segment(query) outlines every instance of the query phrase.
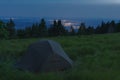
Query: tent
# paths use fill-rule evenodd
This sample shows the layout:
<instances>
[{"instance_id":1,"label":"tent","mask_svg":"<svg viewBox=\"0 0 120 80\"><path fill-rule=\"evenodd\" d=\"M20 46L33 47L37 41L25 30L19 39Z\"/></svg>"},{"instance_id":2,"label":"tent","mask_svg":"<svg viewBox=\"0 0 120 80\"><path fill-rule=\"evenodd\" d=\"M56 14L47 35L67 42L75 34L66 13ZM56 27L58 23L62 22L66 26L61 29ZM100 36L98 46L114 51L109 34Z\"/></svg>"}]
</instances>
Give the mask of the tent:
<instances>
[{"instance_id":1,"label":"tent","mask_svg":"<svg viewBox=\"0 0 120 80\"><path fill-rule=\"evenodd\" d=\"M39 41L34 43L30 45L24 55L19 59L15 65L17 69L24 70L24 71L37 72L45 72L58 71L62 71L68 69L72 67L73 61L69 58L61 47L59 43L58 45L58 43L51 40L41 40Z\"/></svg>"}]
</instances>

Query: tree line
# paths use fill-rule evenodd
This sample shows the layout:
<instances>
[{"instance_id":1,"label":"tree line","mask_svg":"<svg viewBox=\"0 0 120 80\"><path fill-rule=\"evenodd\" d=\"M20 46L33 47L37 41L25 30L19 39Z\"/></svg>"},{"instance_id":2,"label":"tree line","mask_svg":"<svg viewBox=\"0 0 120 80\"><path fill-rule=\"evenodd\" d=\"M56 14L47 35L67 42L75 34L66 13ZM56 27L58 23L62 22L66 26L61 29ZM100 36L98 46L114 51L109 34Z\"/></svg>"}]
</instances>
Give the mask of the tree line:
<instances>
[{"instance_id":1,"label":"tree line","mask_svg":"<svg viewBox=\"0 0 120 80\"><path fill-rule=\"evenodd\" d=\"M81 23L78 30L75 30L72 25L69 30L64 27L64 25L63 25L61 20L56 20L58 21L54 20L53 23L53 24L48 27L47 25L46 27L46 21L43 19L41 19L40 23L34 23L33 25L25 27L25 29L16 29L14 21L11 19L6 23L1 20L0 21L0 39L6 39L21 38L34 38L45 37L60 36L80 35L84 35L99 34L111 33L120 32L120 22L116 23L115 22L114 20L110 22L102 22L100 26L99 24L97 27L90 26L86 26L85 23Z\"/></svg>"}]
</instances>

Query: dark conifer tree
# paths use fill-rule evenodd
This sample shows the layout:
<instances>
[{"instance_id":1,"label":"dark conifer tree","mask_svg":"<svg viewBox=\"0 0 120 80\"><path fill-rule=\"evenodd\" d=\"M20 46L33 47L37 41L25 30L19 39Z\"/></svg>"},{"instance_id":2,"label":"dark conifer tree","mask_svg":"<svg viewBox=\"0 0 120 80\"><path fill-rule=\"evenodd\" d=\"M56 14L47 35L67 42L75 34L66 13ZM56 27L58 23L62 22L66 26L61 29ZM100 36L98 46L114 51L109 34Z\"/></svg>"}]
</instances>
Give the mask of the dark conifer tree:
<instances>
[{"instance_id":1,"label":"dark conifer tree","mask_svg":"<svg viewBox=\"0 0 120 80\"><path fill-rule=\"evenodd\" d=\"M95 32L93 27L89 26L86 30L86 32L88 35L93 34L95 33L93 32Z\"/></svg>"},{"instance_id":2,"label":"dark conifer tree","mask_svg":"<svg viewBox=\"0 0 120 80\"><path fill-rule=\"evenodd\" d=\"M56 21L55 19L53 22L53 26L52 24L48 31L50 32L48 33L52 36L59 36L66 35L67 31L66 31L64 26L62 24L61 20Z\"/></svg>"},{"instance_id":3,"label":"dark conifer tree","mask_svg":"<svg viewBox=\"0 0 120 80\"><path fill-rule=\"evenodd\" d=\"M26 27L25 30L25 37L28 38L32 37L32 28L30 27Z\"/></svg>"},{"instance_id":4,"label":"dark conifer tree","mask_svg":"<svg viewBox=\"0 0 120 80\"><path fill-rule=\"evenodd\" d=\"M102 21L100 29L100 32L101 34L106 33L105 29L106 25L105 22Z\"/></svg>"},{"instance_id":5,"label":"dark conifer tree","mask_svg":"<svg viewBox=\"0 0 120 80\"><path fill-rule=\"evenodd\" d=\"M100 28L100 26L97 26L95 29L95 34L100 34L101 33Z\"/></svg>"},{"instance_id":6,"label":"dark conifer tree","mask_svg":"<svg viewBox=\"0 0 120 80\"><path fill-rule=\"evenodd\" d=\"M74 29L72 25L70 28L70 33L69 31L70 35L75 35L76 34Z\"/></svg>"},{"instance_id":7,"label":"dark conifer tree","mask_svg":"<svg viewBox=\"0 0 120 80\"><path fill-rule=\"evenodd\" d=\"M34 37L38 37L39 36L39 32L38 25L37 23L35 24L33 24L31 30L31 36Z\"/></svg>"},{"instance_id":8,"label":"dark conifer tree","mask_svg":"<svg viewBox=\"0 0 120 80\"><path fill-rule=\"evenodd\" d=\"M61 20L58 20L57 29L58 36L59 35L65 35L66 33L65 27L63 26Z\"/></svg>"},{"instance_id":9,"label":"dark conifer tree","mask_svg":"<svg viewBox=\"0 0 120 80\"><path fill-rule=\"evenodd\" d=\"M13 21L11 18L7 24L7 31L9 32L9 36L10 38L14 38L16 34L15 25L14 21Z\"/></svg>"},{"instance_id":10,"label":"dark conifer tree","mask_svg":"<svg viewBox=\"0 0 120 80\"><path fill-rule=\"evenodd\" d=\"M38 30L39 30L39 35L40 37L44 37L48 35L48 32L45 20L43 19L41 19L41 22L40 22Z\"/></svg>"},{"instance_id":11,"label":"dark conifer tree","mask_svg":"<svg viewBox=\"0 0 120 80\"><path fill-rule=\"evenodd\" d=\"M109 20L106 24L106 28L105 29L106 33L108 33L109 25L110 27L110 23Z\"/></svg>"},{"instance_id":12,"label":"dark conifer tree","mask_svg":"<svg viewBox=\"0 0 120 80\"><path fill-rule=\"evenodd\" d=\"M116 25L115 30L115 32L120 32L120 23L119 21Z\"/></svg>"},{"instance_id":13,"label":"dark conifer tree","mask_svg":"<svg viewBox=\"0 0 120 80\"><path fill-rule=\"evenodd\" d=\"M20 38L26 38L25 34L25 30L23 29L17 29L17 37Z\"/></svg>"},{"instance_id":14,"label":"dark conifer tree","mask_svg":"<svg viewBox=\"0 0 120 80\"><path fill-rule=\"evenodd\" d=\"M78 30L78 34L81 35L85 35L86 33L86 28L85 23L81 23L81 24Z\"/></svg>"},{"instance_id":15,"label":"dark conifer tree","mask_svg":"<svg viewBox=\"0 0 120 80\"><path fill-rule=\"evenodd\" d=\"M4 22L0 20L0 39L8 39L9 38L8 34L9 35L8 31L6 30L6 26Z\"/></svg>"},{"instance_id":16,"label":"dark conifer tree","mask_svg":"<svg viewBox=\"0 0 120 80\"><path fill-rule=\"evenodd\" d=\"M110 23L108 30L108 33L112 33L115 32L115 26L116 28L115 21L112 20Z\"/></svg>"}]
</instances>

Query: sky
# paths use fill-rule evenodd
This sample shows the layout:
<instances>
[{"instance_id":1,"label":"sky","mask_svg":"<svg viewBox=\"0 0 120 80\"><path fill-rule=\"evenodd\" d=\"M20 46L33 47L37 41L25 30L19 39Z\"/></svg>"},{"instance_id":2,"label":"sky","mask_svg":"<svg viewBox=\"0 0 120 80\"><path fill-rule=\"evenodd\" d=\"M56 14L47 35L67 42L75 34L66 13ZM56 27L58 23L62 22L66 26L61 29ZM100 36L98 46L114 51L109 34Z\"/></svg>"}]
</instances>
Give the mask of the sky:
<instances>
[{"instance_id":1,"label":"sky","mask_svg":"<svg viewBox=\"0 0 120 80\"><path fill-rule=\"evenodd\" d=\"M3 17L13 17L11 16L20 17L55 17L72 18L108 18L119 19L120 17L120 0L1 0L0 3L0 16Z\"/></svg>"}]
</instances>

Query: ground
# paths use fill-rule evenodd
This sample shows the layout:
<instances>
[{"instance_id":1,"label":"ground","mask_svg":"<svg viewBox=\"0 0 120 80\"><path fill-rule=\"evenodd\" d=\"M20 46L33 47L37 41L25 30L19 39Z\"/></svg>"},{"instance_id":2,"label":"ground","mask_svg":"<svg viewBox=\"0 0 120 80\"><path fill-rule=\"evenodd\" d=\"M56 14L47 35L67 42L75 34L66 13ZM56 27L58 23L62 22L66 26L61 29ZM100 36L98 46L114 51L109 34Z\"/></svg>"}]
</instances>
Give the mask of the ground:
<instances>
[{"instance_id":1,"label":"ground","mask_svg":"<svg viewBox=\"0 0 120 80\"><path fill-rule=\"evenodd\" d=\"M73 68L63 72L59 72L43 73L38 74L16 70L13 66L14 62L15 64L16 59L19 59L20 57L31 43L35 42L41 39L42 38L22 39L4 40L0 40L0 80L120 80L120 57L120 33L116 33L112 34L106 34L98 35L100 34L94 35L77 36L73 36L59 37L48 38L46 39L51 39L56 41L60 43L65 51L68 55L74 62L74 64Z\"/></svg>"}]
</instances>

